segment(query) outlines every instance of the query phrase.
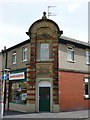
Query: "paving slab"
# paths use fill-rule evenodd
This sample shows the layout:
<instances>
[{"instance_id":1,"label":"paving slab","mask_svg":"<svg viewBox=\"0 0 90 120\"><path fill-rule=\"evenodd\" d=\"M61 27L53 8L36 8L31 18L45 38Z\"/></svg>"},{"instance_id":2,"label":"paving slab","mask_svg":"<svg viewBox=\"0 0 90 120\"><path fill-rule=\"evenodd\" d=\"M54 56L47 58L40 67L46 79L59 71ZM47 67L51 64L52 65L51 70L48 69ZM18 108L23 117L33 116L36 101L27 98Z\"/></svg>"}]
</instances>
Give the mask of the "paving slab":
<instances>
[{"instance_id":1,"label":"paving slab","mask_svg":"<svg viewBox=\"0 0 90 120\"><path fill-rule=\"evenodd\" d=\"M22 113L24 112L10 111L6 111L3 118L4 119L8 120L10 118L23 118L21 119L28 118L34 118L32 119L37 118L45 118L43 119L48 118L54 118L59 119L57 118L69 119L67 120L72 119L72 120L76 119L74 120L79 119L89 120L89 116L90 110L82 110L80 111L76 111L66 112L52 113L48 112L44 113L46 112L42 113L44 112L40 113L24 113L26 112Z\"/></svg>"}]
</instances>

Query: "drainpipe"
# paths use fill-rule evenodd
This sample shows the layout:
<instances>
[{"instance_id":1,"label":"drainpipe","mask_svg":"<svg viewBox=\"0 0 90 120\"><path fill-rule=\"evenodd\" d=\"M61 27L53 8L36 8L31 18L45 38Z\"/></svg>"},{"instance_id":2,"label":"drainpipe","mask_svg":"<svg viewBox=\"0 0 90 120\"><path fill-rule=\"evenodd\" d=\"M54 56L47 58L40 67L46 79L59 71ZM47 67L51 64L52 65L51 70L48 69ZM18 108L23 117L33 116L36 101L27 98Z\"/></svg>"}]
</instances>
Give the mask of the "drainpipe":
<instances>
[{"instance_id":1,"label":"drainpipe","mask_svg":"<svg viewBox=\"0 0 90 120\"><path fill-rule=\"evenodd\" d=\"M4 94L4 111L5 113L5 109L6 99L6 81L5 79L5 83ZM5 47L4 45L5 57L5 69L7 68L7 51L5 51L6 49L6 45ZM6 71L4 69L4 71L5 73Z\"/></svg>"}]
</instances>

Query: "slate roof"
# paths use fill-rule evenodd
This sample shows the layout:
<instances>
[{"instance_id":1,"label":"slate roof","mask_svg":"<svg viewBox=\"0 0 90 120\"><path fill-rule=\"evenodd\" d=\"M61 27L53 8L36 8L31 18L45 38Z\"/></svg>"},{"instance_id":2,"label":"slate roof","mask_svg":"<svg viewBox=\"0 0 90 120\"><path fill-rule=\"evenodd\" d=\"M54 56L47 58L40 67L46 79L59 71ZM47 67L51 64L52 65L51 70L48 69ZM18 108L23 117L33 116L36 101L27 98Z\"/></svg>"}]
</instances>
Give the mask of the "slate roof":
<instances>
[{"instance_id":1,"label":"slate roof","mask_svg":"<svg viewBox=\"0 0 90 120\"><path fill-rule=\"evenodd\" d=\"M59 43L66 44L73 44L78 47L85 48L90 48L90 44L85 42L80 41L69 37L63 36L62 35L59 39ZM5 50L5 51L9 51L24 45L28 43L30 43L30 39L26 40L11 47ZM4 51L3 49L2 52Z\"/></svg>"}]
</instances>

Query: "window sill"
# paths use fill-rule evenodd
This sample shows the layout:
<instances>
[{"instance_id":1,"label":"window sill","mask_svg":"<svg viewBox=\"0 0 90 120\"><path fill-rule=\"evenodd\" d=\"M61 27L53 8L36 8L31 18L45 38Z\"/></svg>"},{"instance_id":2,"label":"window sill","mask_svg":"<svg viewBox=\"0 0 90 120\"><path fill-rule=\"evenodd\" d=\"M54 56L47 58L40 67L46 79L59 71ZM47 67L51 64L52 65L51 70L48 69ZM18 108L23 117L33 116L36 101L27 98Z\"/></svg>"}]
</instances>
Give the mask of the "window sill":
<instances>
[{"instance_id":1,"label":"window sill","mask_svg":"<svg viewBox=\"0 0 90 120\"><path fill-rule=\"evenodd\" d=\"M86 65L90 65L90 63L86 63Z\"/></svg>"},{"instance_id":2,"label":"window sill","mask_svg":"<svg viewBox=\"0 0 90 120\"><path fill-rule=\"evenodd\" d=\"M90 96L88 95L84 95L85 100L86 99L90 99Z\"/></svg>"},{"instance_id":3,"label":"window sill","mask_svg":"<svg viewBox=\"0 0 90 120\"><path fill-rule=\"evenodd\" d=\"M16 65L16 63L12 63L12 65Z\"/></svg>"},{"instance_id":4,"label":"window sill","mask_svg":"<svg viewBox=\"0 0 90 120\"><path fill-rule=\"evenodd\" d=\"M37 59L37 62L45 62L43 61L48 62L53 60L51 59L45 60Z\"/></svg>"},{"instance_id":5,"label":"window sill","mask_svg":"<svg viewBox=\"0 0 90 120\"><path fill-rule=\"evenodd\" d=\"M23 60L20 62L26 62L28 60L26 59L27 60Z\"/></svg>"},{"instance_id":6,"label":"window sill","mask_svg":"<svg viewBox=\"0 0 90 120\"><path fill-rule=\"evenodd\" d=\"M66 62L75 63L75 61L69 60Z\"/></svg>"}]
</instances>

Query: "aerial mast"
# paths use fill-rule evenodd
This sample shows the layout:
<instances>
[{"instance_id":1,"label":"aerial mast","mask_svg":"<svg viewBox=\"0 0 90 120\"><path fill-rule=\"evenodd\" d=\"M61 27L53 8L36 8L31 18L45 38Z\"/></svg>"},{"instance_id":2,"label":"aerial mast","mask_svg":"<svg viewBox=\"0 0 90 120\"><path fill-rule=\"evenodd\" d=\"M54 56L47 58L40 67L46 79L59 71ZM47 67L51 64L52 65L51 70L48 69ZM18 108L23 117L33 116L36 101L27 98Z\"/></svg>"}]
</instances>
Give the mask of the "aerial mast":
<instances>
[{"instance_id":1,"label":"aerial mast","mask_svg":"<svg viewBox=\"0 0 90 120\"><path fill-rule=\"evenodd\" d=\"M48 15L47 15L49 19L49 16L56 16L56 14L51 12L50 13L50 8L55 7L57 6L48 6Z\"/></svg>"}]
</instances>

